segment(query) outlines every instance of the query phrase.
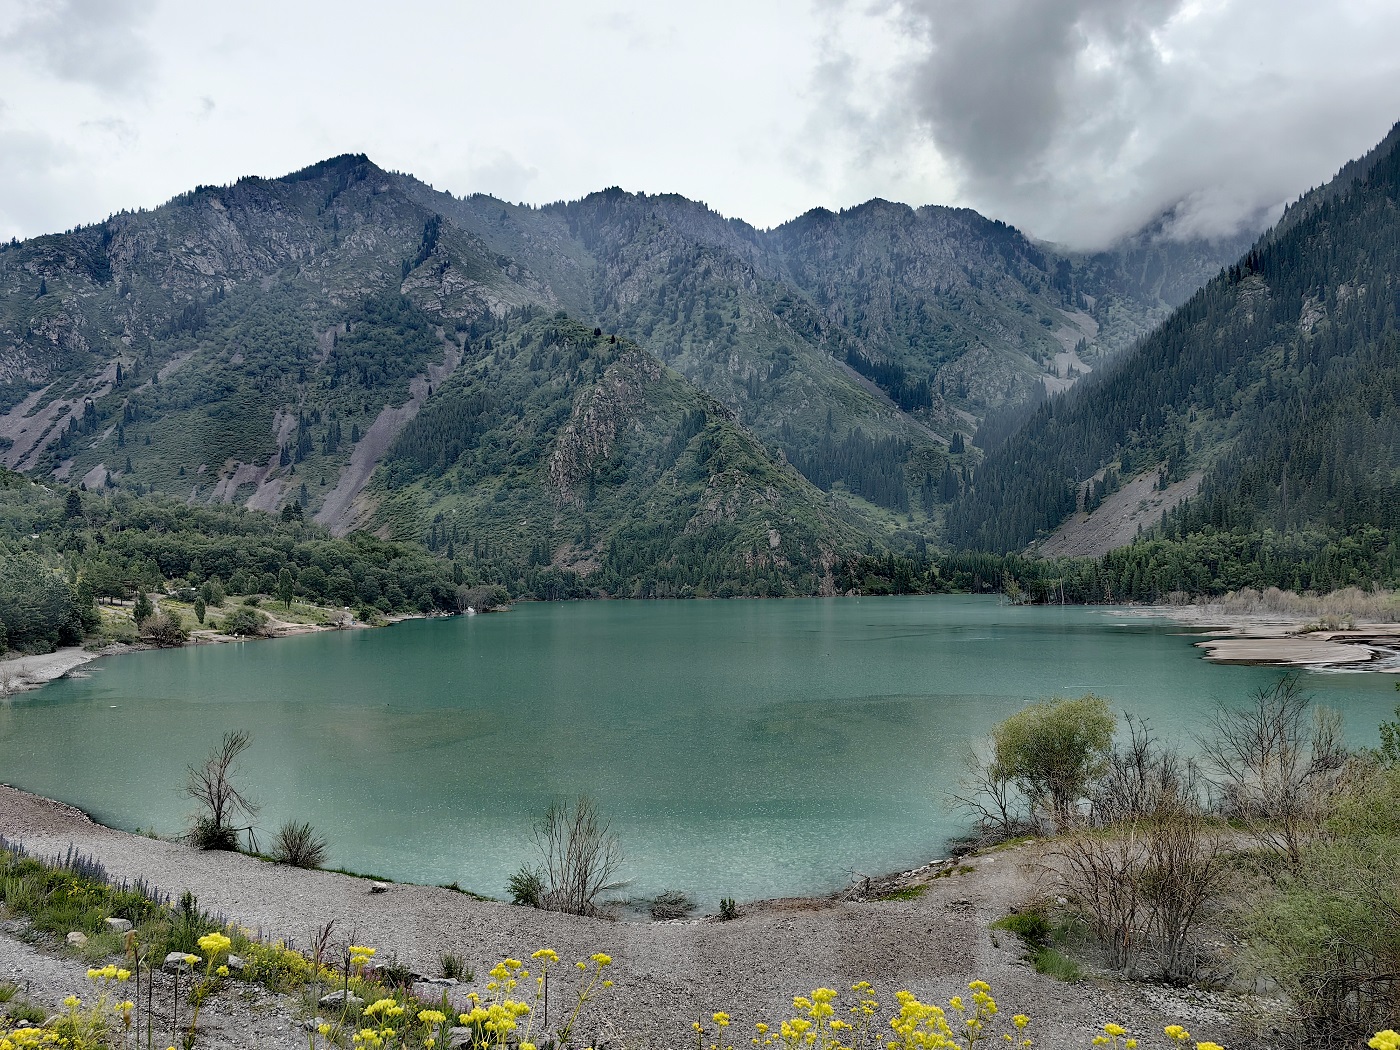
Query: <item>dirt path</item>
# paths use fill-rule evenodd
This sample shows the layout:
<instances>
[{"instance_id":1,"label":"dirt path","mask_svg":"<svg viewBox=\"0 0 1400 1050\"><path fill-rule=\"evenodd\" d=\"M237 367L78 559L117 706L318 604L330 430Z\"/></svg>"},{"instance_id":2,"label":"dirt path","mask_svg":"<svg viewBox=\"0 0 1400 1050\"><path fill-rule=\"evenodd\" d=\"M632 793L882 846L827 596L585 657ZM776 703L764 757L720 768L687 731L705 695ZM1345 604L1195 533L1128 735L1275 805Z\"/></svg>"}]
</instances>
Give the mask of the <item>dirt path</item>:
<instances>
[{"instance_id":1,"label":"dirt path","mask_svg":"<svg viewBox=\"0 0 1400 1050\"><path fill-rule=\"evenodd\" d=\"M616 987L597 1013L599 1031L613 1030L630 1046L674 1048L693 1044L690 1021L723 1008L734 1017L737 1046L756 1020L779 1021L791 1011L791 997L821 986L843 988L863 979L873 981L887 1003L898 988L940 1000L965 991L969 980L986 979L1005 1008L1031 1014L1038 1048L1085 1048L1104 1022L1128 1020L1145 1033L1177 1019L1228 1045L1228 1019L1215 997L1101 980L1069 986L1031 971L1014 936L989 930L989 924L1037 894L1034 847L1024 846L975 859L971 871L931 880L922 897L909 901L777 900L747 907L739 919L631 923L579 918L477 900L451 890L398 884L374 894L366 881L337 874L285 868L240 855L200 853L180 845L106 829L71 808L9 788L0 788L0 831L40 853L57 854L71 846L100 860L115 878L144 878L167 892L193 891L204 908L304 945L312 928L334 919L338 929L405 961L420 973L435 974L441 951L461 953L480 973L505 955L523 957L539 946L553 946L567 961L602 950L613 956Z\"/></svg>"}]
</instances>

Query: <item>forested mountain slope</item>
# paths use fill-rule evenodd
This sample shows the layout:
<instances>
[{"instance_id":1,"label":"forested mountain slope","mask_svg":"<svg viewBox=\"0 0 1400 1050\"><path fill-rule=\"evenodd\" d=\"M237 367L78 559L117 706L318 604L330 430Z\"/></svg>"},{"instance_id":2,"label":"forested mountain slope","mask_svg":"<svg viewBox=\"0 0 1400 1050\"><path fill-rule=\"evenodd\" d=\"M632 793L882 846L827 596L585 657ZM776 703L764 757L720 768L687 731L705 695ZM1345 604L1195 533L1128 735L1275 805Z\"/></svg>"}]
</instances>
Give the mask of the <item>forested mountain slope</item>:
<instances>
[{"instance_id":1,"label":"forested mountain slope","mask_svg":"<svg viewBox=\"0 0 1400 1050\"><path fill-rule=\"evenodd\" d=\"M201 187L154 210L119 214L98 225L0 246L0 455L5 466L91 490L147 492L276 512L291 504L336 532L367 525L397 537L438 541L452 511L503 566L592 573L628 589L653 570L658 585L708 586L739 577L693 568L675 545L718 549L744 570L777 563L754 538L776 530L785 586L818 575L823 558L841 544L915 544L934 534L980 454L967 439L987 414L1067 386L1163 311L1182 257L1149 243L1150 267L1121 252L1085 258L1040 248L1013 229L965 210L871 203L839 213L818 210L766 232L682 198L603 191L578 201L531 209L480 196L458 199L355 155L335 158L279 179L245 178L228 187ZM640 392L617 418L628 483L578 510L546 470L614 367ZM677 434L703 417L700 430L734 453L708 474L659 467ZM763 510L710 521L693 508L720 475L745 492L779 493ZM579 324L566 336L544 332L562 310ZM490 400L491 413L463 422L471 398ZM594 328L621 341L581 353ZM469 429L444 443L444 426Z\"/></svg>"},{"instance_id":2,"label":"forested mountain slope","mask_svg":"<svg viewBox=\"0 0 1400 1050\"><path fill-rule=\"evenodd\" d=\"M967 547L997 551L1018 550L1055 526L1086 499L1092 503L1112 477L1159 471L1166 483L1199 468L1205 472L1200 494L1164 517L1162 538L1180 546L1225 533L1250 539L1225 560L1250 563L1250 582L1308 586L1308 559L1340 559L1374 567L1395 554L1400 516L1400 282L1400 137L1393 133L1358 178L1353 167L1258 242L1242 261L1205 286L1132 354L1070 395L1051 399L978 467L972 489L950 515L950 538ZM1184 547L1162 553L1163 589L1192 589Z\"/></svg>"},{"instance_id":3,"label":"forested mountain slope","mask_svg":"<svg viewBox=\"0 0 1400 1050\"><path fill-rule=\"evenodd\" d=\"M578 576L605 593L644 596L813 593L830 587L830 566L838 551L854 549L867 534L864 520L851 518L733 421L731 412L634 344L559 316L537 317L529 309L474 326L460 367L397 438L381 467L385 497L374 521L395 534L414 535L418 522L429 521L428 545L455 558L470 547L474 560L509 551L528 552L519 579L507 578L517 592L561 596L579 591Z\"/></svg>"}]
</instances>

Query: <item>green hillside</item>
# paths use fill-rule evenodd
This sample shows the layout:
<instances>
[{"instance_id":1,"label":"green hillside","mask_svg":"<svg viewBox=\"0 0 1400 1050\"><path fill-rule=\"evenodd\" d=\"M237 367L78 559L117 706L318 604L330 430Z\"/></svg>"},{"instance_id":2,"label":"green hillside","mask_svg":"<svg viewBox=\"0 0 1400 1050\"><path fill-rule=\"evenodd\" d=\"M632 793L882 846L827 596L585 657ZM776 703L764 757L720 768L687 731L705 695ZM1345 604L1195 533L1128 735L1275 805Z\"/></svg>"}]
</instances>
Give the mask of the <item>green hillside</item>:
<instances>
[{"instance_id":1,"label":"green hillside","mask_svg":"<svg viewBox=\"0 0 1400 1050\"><path fill-rule=\"evenodd\" d=\"M417 538L425 521L429 547L499 569L518 592L559 595L588 592L641 596L814 593L823 588L837 552L858 545L870 526L839 501L831 502L734 422L730 412L635 345L559 315L540 317L528 309L472 328L463 363L397 437L375 479L383 498L372 524L393 534Z\"/></svg>"}]
</instances>

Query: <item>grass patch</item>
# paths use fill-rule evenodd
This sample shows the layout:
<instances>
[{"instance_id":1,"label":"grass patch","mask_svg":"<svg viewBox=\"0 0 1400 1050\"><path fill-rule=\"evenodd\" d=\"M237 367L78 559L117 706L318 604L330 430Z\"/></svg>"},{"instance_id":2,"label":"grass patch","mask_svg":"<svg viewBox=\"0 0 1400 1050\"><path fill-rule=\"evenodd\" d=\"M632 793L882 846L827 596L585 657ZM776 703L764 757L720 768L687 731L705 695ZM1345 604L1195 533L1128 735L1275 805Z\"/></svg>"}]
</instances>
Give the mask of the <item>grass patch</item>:
<instances>
[{"instance_id":1,"label":"grass patch","mask_svg":"<svg viewBox=\"0 0 1400 1050\"><path fill-rule=\"evenodd\" d=\"M915 901L922 897L928 889L927 884L918 884L900 888L875 898L880 901Z\"/></svg>"},{"instance_id":2,"label":"grass patch","mask_svg":"<svg viewBox=\"0 0 1400 1050\"><path fill-rule=\"evenodd\" d=\"M1069 926L1057 921L1039 909L1030 909L1011 914L991 924L991 928L1008 931L1021 938L1026 948L1025 959L1031 963L1037 972L1070 983L1078 982L1083 975L1079 964L1057 948L1069 938Z\"/></svg>"},{"instance_id":3,"label":"grass patch","mask_svg":"<svg viewBox=\"0 0 1400 1050\"><path fill-rule=\"evenodd\" d=\"M968 865L960 865L943 869L935 873L931 878L938 879L950 878L955 875L961 875L975 872L975 867Z\"/></svg>"},{"instance_id":4,"label":"grass patch","mask_svg":"<svg viewBox=\"0 0 1400 1050\"><path fill-rule=\"evenodd\" d=\"M465 896L476 901L487 902L498 902L498 898L483 895L463 888L455 881L445 884L440 884L438 888L446 889Z\"/></svg>"}]
</instances>

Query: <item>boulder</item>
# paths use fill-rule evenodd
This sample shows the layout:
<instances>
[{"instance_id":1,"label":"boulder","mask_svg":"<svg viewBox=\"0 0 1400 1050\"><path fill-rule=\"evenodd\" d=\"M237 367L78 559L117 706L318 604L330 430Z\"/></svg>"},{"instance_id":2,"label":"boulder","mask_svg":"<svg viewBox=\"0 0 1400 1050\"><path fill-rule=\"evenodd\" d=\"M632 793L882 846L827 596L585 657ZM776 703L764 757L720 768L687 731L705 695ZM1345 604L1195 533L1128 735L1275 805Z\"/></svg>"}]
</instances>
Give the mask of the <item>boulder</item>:
<instances>
[{"instance_id":1,"label":"boulder","mask_svg":"<svg viewBox=\"0 0 1400 1050\"><path fill-rule=\"evenodd\" d=\"M80 932L74 931L68 933L66 937L66 943L71 946L78 948L86 946L88 939L86 935Z\"/></svg>"},{"instance_id":2,"label":"boulder","mask_svg":"<svg viewBox=\"0 0 1400 1050\"><path fill-rule=\"evenodd\" d=\"M129 920L122 918L112 917L105 919L105 924L111 932L123 934L129 932L133 929L133 924Z\"/></svg>"},{"instance_id":3,"label":"boulder","mask_svg":"<svg viewBox=\"0 0 1400 1050\"><path fill-rule=\"evenodd\" d=\"M202 960L197 956L193 956L189 953L176 951L168 954L165 958L162 967L164 971L171 973L184 973L192 971ZM192 956L195 960L195 964L187 961Z\"/></svg>"},{"instance_id":4,"label":"boulder","mask_svg":"<svg viewBox=\"0 0 1400 1050\"><path fill-rule=\"evenodd\" d=\"M323 995L318 1002L321 1008L340 1010L363 1005L363 1000L352 992L341 990Z\"/></svg>"},{"instance_id":5,"label":"boulder","mask_svg":"<svg viewBox=\"0 0 1400 1050\"><path fill-rule=\"evenodd\" d=\"M472 1045L476 1037L475 1029L469 1027L460 1026L449 1028L446 1046L451 1050L459 1050Z\"/></svg>"},{"instance_id":6,"label":"boulder","mask_svg":"<svg viewBox=\"0 0 1400 1050\"><path fill-rule=\"evenodd\" d=\"M231 972L236 973L241 973L246 967L246 962L239 956L235 954L229 954L225 963Z\"/></svg>"}]
</instances>

